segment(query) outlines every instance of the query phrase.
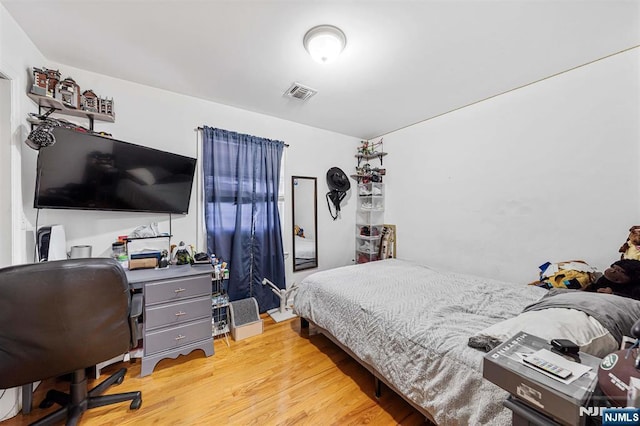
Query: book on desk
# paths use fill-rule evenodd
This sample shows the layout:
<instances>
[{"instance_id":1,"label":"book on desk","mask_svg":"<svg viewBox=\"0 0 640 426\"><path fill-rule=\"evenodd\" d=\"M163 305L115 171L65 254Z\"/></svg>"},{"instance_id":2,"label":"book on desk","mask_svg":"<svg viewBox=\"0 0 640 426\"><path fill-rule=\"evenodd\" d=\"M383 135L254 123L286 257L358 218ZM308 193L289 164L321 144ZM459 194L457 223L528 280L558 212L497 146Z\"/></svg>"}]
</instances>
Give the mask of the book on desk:
<instances>
[{"instance_id":1,"label":"book on desk","mask_svg":"<svg viewBox=\"0 0 640 426\"><path fill-rule=\"evenodd\" d=\"M521 331L485 355L483 362L483 377L502 388L510 392L512 396L521 401L533 409L565 424L577 425L584 421L580 408L587 404L597 383L597 373L600 362L600 358L579 352L574 359L566 357L589 368L585 373L569 382L560 380L552 377L527 365L523 361L524 357L542 350L551 350L551 346L548 341Z\"/></svg>"}]
</instances>

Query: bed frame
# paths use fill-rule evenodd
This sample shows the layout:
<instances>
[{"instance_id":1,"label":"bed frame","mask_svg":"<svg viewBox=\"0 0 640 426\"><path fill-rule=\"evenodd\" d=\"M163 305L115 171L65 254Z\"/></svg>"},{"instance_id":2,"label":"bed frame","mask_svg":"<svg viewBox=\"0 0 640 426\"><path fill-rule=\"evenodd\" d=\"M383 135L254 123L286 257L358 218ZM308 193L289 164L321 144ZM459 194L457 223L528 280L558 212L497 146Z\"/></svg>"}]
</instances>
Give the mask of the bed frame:
<instances>
[{"instance_id":1,"label":"bed frame","mask_svg":"<svg viewBox=\"0 0 640 426\"><path fill-rule=\"evenodd\" d=\"M398 395L419 412L424 415L428 423L436 425L436 423L431 414L422 407L418 405L402 394L399 390L389 383L387 379L372 366L366 362L362 360L347 347L340 342L329 332L308 319L301 317L300 320L301 331L304 329L308 329L312 328L326 337L346 353L360 364L372 374L374 379L375 396L377 400L381 395L381 384L383 383L390 389Z\"/></svg>"}]
</instances>

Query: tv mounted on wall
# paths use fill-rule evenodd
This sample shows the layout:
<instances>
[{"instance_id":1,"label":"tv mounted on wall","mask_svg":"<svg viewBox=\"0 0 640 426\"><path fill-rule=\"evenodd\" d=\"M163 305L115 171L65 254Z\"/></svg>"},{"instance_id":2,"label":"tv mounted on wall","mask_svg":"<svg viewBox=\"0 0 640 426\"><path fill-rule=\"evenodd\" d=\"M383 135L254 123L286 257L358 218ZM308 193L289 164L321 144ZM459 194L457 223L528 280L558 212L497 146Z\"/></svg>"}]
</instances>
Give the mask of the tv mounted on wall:
<instances>
[{"instance_id":1,"label":"tv mounted on wall","mask_svg":"<svg viewBox=\"0 0 640 426\"><path fill-rule=\"evenodd\" d=\"M59 127L54 130L55 144L39 149L34 208L99 210L187 214L196 164L196 159L92 134Z\"/></svg>"}]
</instances>

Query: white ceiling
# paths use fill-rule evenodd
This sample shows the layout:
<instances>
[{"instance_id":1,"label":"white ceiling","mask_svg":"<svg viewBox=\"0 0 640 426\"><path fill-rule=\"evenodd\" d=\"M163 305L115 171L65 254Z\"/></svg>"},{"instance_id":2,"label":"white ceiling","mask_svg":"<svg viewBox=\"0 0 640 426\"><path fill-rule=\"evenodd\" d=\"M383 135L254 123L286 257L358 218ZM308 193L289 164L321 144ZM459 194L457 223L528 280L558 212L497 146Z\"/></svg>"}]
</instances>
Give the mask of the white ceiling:
<instances>
[{"instance_id":1,"label":"white ceiling","mask_svg":"<svg viewBox=\"0 0 640 426\"><path fill-rule=\"evenodd\" d=\"M640 44L640 2L636 0L514 0L382 1L236 0L232 1L180 0L167 1L149 0L123 1L111 0L0 0L48 60L135 82L246 109L368 140L395 130L579 66ZM313 62L301 43L306 30L323 23L341 27L349 40L341 57L333 64L323 65ZM283 97L283 93L295 80L320 91L306 103Z\"/></svg>"}]
</instances>

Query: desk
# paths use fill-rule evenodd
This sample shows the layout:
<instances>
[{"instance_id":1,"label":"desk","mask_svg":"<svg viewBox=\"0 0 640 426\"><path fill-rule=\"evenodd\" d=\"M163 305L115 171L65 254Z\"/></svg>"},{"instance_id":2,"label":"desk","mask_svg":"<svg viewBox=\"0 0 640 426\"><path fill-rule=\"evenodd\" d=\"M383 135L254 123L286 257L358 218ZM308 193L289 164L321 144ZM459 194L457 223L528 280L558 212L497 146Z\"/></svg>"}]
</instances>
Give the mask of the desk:
<instances>
[{"instance_id":1,"label":"desk","mask_svg":"<svg viewBox=\"0 0 640 426\"><path fill-rule=\"evenodd\" d=\"M211 287L211 275L213 271L211 265L180 265L162 269L143 269L126 272L131 289L142 292L144 300L142 330L143 347L142 354L141 377L151 374L157 363L164 358L176 358L180 355L185 355L197 349L202 349L206 356L214 355L212 332Z\"/></svg>"}]
</instances>

